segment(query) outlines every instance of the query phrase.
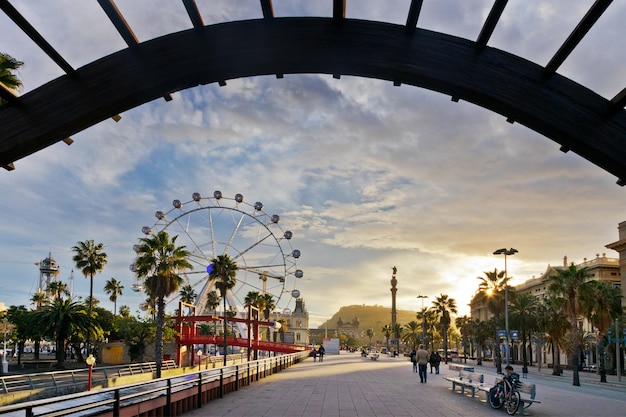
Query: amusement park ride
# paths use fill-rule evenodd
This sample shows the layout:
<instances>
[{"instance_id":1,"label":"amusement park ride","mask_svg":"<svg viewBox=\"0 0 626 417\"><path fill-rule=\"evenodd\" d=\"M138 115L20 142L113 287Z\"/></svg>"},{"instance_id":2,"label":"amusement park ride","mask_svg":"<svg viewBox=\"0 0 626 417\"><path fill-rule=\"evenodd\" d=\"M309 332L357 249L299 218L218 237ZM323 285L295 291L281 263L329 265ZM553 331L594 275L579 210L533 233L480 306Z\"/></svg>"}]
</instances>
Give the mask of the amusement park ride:
<instances>
[{"instance_id":1,"label":"amusement park ride","mask_svg":"<svg viewBox=\"0 0 626 417\"><path fill-rule=\"evenodd\" d=\"M227 335L227 345L246 348L250 359L258 350L289 353L306 350L306 346L262 340L259 329L263 327L277 332L281 323L269 320L259 320L259 312L244 301L252 291L264 296L271 295L274 306L283 318L291 315L290 303L300 297L300 291L295 288L296 281L304 276L302 270L296 268L296 259L301 256L300 250L291 248L290 241L293 236L292 231L283 231L279 225L280 216L265 214L261 201L251 204L244 202L243 194L236 194L234 198L224 197L220 191L215 191L212 197L203 197L198 193L193 193L192 200L184 203L175 199L169 211L155 211L156 223L141 229L146 236L164 230L171 236L177 236L176 245L185 246L190 253L189 260L193 267L181 274L189 286L200 288L193 304L179 302L178 315L174 319L178 337L177 358L180 364L186 354L194 357L194 345L211 345L224 346L224 335L200 335L200 324L223 322L234 324L233 335ZM215 279L210 277L213 259L225 253L237 266L235 286L226 293L226 301L229 310L221 316L206 313L215 310L207 306L210 293L216 290ZM143 291L143 282L137 281L130 287L137 292ZM286 292L292 297L282 297ZM136 271L133 263L131 270Z\"/></svg>"}]
</instances>

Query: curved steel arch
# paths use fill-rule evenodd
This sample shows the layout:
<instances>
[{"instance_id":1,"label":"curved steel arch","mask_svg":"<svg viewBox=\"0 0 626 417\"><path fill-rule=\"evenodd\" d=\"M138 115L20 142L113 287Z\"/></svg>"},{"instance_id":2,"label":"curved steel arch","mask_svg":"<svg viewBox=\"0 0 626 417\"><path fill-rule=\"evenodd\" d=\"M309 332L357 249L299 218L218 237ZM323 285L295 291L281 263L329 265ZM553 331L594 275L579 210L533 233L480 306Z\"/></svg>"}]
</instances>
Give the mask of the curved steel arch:
<instances>
[{"instance_id":1,"label":"curved steel arch","mask_svg":"<svg viewBox=\"0 0 626 417\"><path fill-rule=\"evenodd\" d=\"M555 74L546 78L543 67L514 55L490 47L478 48L475 42L445 34L419 29L408 33L404 26L380 22L346 19L339 22L330 18L305 18L238 21L194 28L138 44L90 63L72 73L58 78L24 95L14 104L0 106L0 165L10 168L13 162L64 139L110 117L176 91L214 82L224 83L229 79L269 74L326 73L336 76L351 75L392 81L395 85L407 84L440 92L451 96L453 100L465 100L503 115L508 121L520 123L562 145L561 150L571 150L618 177L620 186L626 178L626 111L612 106L610 101L565 77Z\"/></svg>"}]
</instances>

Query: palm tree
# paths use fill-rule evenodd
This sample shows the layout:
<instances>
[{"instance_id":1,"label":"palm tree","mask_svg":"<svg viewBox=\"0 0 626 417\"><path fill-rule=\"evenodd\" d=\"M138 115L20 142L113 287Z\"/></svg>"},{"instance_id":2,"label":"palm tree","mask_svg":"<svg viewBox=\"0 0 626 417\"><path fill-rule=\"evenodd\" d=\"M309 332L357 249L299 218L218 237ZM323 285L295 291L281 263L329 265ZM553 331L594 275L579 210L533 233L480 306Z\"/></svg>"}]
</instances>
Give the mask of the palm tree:
<instances>
[{"instance_id":1,"label":"palm tree","mask_svg":"<svg viewBox=\"0 0 626 417\"><path fill-rule=\"evenodd\" d=\"M120 316L126 318L130 317L131 313L130 307L126 305L122 305L119 310Z\"/></svg>"},{"instance_id":2,"label":"palm tree","mask_svg":"<svg viewBox=\"0 0 626 417\"><path fill-rule=\"evenodd\" d=\"M579 268L572 263L568 268L560 269L555 269L556 273L552 278L552 282L549 286L549 291L559 296L564 297L565 301L564 308L570 322L570 340L572 348L571 355L571 362L573 366L573 386L580 386L579 373L580 347L580 337L578 323L581 312L579 299L581 287L592 275L586 267Z\"/></svg>"},{"instance_id":3,"label":"palm tree","mask_svg":"<svg viewBox=\"0 0 626 417\"><path fill-rule=\"evenodd\" d=\"M210 311L213 311L213 314L216 315L216 310L219 305L220 301L216 291L215 290L208 292L205 308L206 309Z\"/></svg>"},{"instance_id":4,"label":"palm tree","mask_svg":"<svg viewBox=\"0 0 626 417\"><path fill-rule=\"evenodd\" d=\"M236 263L226 254L216 256L212 261L212 267L209 274L209 279L215 279L215 285L218 289L223 300L224 316L224 367L227 363L227 328L226 303L227 291L235 287L236 283L236 272L238 268Z\"/></svg>"},{"instance_id":5,"label":"palm tree","mask_svg":"<svg viewBox=\"0 0 626 417\"><path fill-rule=\"evenodd\" d=\"M121 282L116 280L115 278L112 278L105 283L104 291L109 297L110 301L114 302L114 317L117 313L117 306L116 308L117 301L119 296L123 295L123 291L124 287Z\"/></svg>"},{"instance_id":6,"label":"palm tree","mask_svg":"<svg viewBox=\"0 0 626 417\"><path fill-rule=\"evenodd\" d=\"M580 296L580 300L582 311L584 315L598 331L599 370L601 381L606 383L606 370L604 362L605 353L604 340L604 336L614 320L622 315L621 300L621 292L619 288L615 288L609 283L605 281L592 280L585 283L581 289Z\"/></svg>"},{"instance_id":7,"label":"palm tree","mask_svg":"<svg viewBox=\"0 0 626 417\"><path fill-rule=\"evenodd\" d=\"M66 299L57 298L51 303L46 305L40 310L33 312L31 318L32 326L40 330L44 335L55 339L56 343L56 353L57 367L62 368L65 360L65 344L72 334L79 332L83 332L88 333L98 329L98 325L95 319L85 310L85 306L81 303Z\"/></svg>"},{"instance_id":8,"label":"palm tree","mask_svg":"<svg viewBox=\"0 0 626 417\"><path fill-rule=\"evenodd\" d=\"M67 288L67 284L60 281L52 281L47 287L45 291L52 299L61 298L65 295L70 295L69 291Z\"/></svg>"},{"instance_id":9,"label":"palm tree","mask_svg":"<svg viewBox=\"0 0 626 417\"><path fill-rule=\"evenodd\" d=\"M372 339L375 334L374 329L370 327L370 328L367 329L366 334L368 336L369 340L369 346L371 349L372 345Z\"/></svg>"},{"instance_id":10,"label":"palm tree","mask_svg":"<svg viewBox=\"0 0 626 417\"><path fill-rule=\"evenodd\" d=\"M536 329L537 315L537 309L539 302L538 298L530 294L514 294L511 300L511 304L509 308L509 313L512 325L517 326L522 337L523 359L523 372L527 374L527 368L528 364L526 343L532 331Z\"/></svg>"},{"instance_id":11,"label":"palm tree","mask_svg":"<svg viewBox=\"0 0 626 417\"><path fill-rule=\"evenodd\" d=\"M190 284L186 284L180 289L179 293L181 302L188 304L192 304L194 303L196 299L198 294L197 293ZM193 307L189 307L189 313L187 314L192 314Z\"/></svg>"},{"instance_id":12,"label":"palm tree","mask_svg":"<svg viewBox=\"0 0 626 417\"><path fill-rule=\"evenodd\" d=\"M389 352L389 340L393 332L392 327L390 324L385 324L382 328L381 330L386 340L386 344L387 352Z\"/></svg>"},{"instance_id":13,"label":"palm tree","mask_svg":"<svg viewBox=\"0 0 626 417\"><path fill-rule=\"evenodd\" d=\"M6 87L10 89L18 90L22 87L22 83L20 79L15 76L14 71L18 70L25 64L22 62L17 60L9 55L4 53L0 53L0 84L2 84ZM0 98L0 104L2 104L2 100Z\"/></svg>"},{"instance_id":14,"label":"palm tree","mask_svg":"<svg viewBox=\"0 0 626 417\"><path fill-rule=\"evenodd\" d=\"M39 291L31 297L31 301L34 305L35 303L35 307L37 310L41 309L44 304L47 303L48 299L48 295L44 292Z\"/></svg>"},{"instance_id":15,"label":"palm tree","mask_svg":"<svg viewBox=\"0 0 626 417\"><path fill-rule=\"evenodd\" d=\"M404 326L404 333L402 338L402 342L408 345L413 349L418 345L421 332L421 327L419 322L413 320Z\"/></svg>"},{"instance_id":16,"label":"palm tree","mask_svg":"<svg viewBox=\"0 0 626 417\"><path fill-rule=\"evenodd\" d=\"M463 355L465 359L465 362L467 362L467 347L469 343L469 339L471 331L472 320L470 316L464 315L455 319L455 324L461 335L462 341L463 351Z\"/></svg>"},{"instance_id":17,"label":"palm tree","mask_svg":"<svg viewBox=\"0 0 626 417\"><path fill-rule=\"evenodd\" d=\"M560 349L563 345L563 338L569 325L568 318L563 312L563 307L564 299L553 296L542 299L542 303L538 305L537 316L538 329L548 335L547 340L550 344L552 352L553 375L557 376L561 376L560 361Z\"/></svg>"},{"instance_id":18,"label":"palm tree","mask_svg":"<svg viewBox=\"0 0 626 417\"><path fill-rule=\"evenodd\" d=\"M185 246L176 246L177 235L170 239L166 231L160 231L155 235L139 239L140 243L135 261L137 277L143 280L146 292L151 299L156 299L157 309L157 322L155 351L156 359L156 377L160 378L161 374L165 309L165 298L177 291L183 279L179 276L179 272L193 267L188 259L190 253Z\"/></svg>"},{"instance_id":19,"label":"palm tree","mask_svg":"<svg viewBox=\"0 0 626 417\"><path fill-rule=\"evenodd\" d=\"M446 294L442 294L433 301L433 309L439 321L441 327L443 339L444 359L446 364L448 361L448 343L447 336L448 328L451 323L451 314L457 314L456 300L450 297Z\"/></svg>"},{"instance_id":20,"label":"palm tree","mask_svg":"<svg viewBox=\"0 0 626 417\"><path fill-rule=\"evenodd\" d=\"M485 277L477 277L480 281L477 293L475 297L479 300L485 300L489 312L495 316L495 320L499 327L501 315L505 312L505 291L509 278L505 277L505 271L498 272L495 268L493 272L484 271ZM496 364L498 373L502 373L501 364L502 362L501 353L497 342L496 344ZM499 339L496 333L496 342Z\"/></svg>"},{"instance_id":21,"label":"palm tree","mask_svg":"<svg viewBox=\"0 0 626 417\"><path fill-rule=\"evenodd\" d=\"M101 243L95 244L93 240L87 240L79 243L71 249L75 252L75 254L72 259L75 263L76 267L80 269L84 276L90 278L89 309L88 311L91 316L93 305L93 278L95 274L102 272L102 271L107 263L107 254L103 251L104 245Z\"/></svg>"}]
</instances>

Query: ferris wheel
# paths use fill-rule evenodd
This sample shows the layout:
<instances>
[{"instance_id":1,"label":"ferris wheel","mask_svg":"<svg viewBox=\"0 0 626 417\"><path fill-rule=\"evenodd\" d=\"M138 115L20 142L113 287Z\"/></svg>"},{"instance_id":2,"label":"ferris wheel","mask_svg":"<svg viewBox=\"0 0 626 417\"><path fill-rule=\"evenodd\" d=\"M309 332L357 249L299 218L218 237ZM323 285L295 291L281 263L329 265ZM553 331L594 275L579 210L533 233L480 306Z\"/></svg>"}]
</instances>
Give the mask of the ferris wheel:
<instances>
[{"instance_id":1,"label":"ferris wheel","mask_svg":"<svg viewBox=\"0 0 626 417\"><path fill-rule=\"evenodd\" d=\"M209 278L212 262L217 256L227 254L237 265L236 286L227 293L227 305L236 313L245 313L244 300L250 291L271 295L277 308L284 317L291 314L291 301L301 295L296 288L296 280L303 277L303 271L296 268L296 261L301 255L300 250L292 249L290 241L294 234L290 231L283 231L279 224L280 216L276 214L270 215L263 211L263 204L258 201L253 204L246 203L242 194L237 194L232 198L224 197L221 191L215 191L212 197L204 197L194 192L191 200L185 203L177 199L172 202L172 208L167 211L155 211L156 222L151 226L144 226L141 231L146 235L166 231L170 237L178 236L176 246L185 246L190 253L189 260L193 267L180 274L194 289L197 294L195 303L197 316L205 313L208 294L216 289L214 280ZM131 287L135 291L142 291L143 285L138 281Z\"/></svg>"}]
</instances>

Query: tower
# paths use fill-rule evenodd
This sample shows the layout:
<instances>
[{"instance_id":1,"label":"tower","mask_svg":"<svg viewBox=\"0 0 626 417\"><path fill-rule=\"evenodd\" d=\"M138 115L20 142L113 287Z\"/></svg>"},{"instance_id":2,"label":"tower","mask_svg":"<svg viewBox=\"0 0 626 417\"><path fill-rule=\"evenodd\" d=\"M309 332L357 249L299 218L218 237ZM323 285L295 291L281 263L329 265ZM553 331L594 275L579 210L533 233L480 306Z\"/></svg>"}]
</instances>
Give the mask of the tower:
<instances>
[{"instance_id":1,"label":"tower","mask_svg":"<svg viewBox=\"0 0 626 417\"><path fill-rule=\"evenodd\" d=\"M56 281L56 277L60 274L60 269L56 261L51 257L51 253L49 253L49 256L38 263L40 272L39 277L39 292L45 292L50 283Z\"/></svg>"},{"instance_id":2,"label":"tower","mask_svg":"<svg viewBox=\"0 0 626 417\"><path fill-rule=\"evenodd\" d=\"M397 280L396 277L397 269L395 266L392 268L393 274L392 272L391 285L392 302L391 315L391 323L393 334L393 340L394 350L397 352L399 348L398 337L396 330L396 320L397 316L396 307Z\"/></svg>"}]
</instances>

